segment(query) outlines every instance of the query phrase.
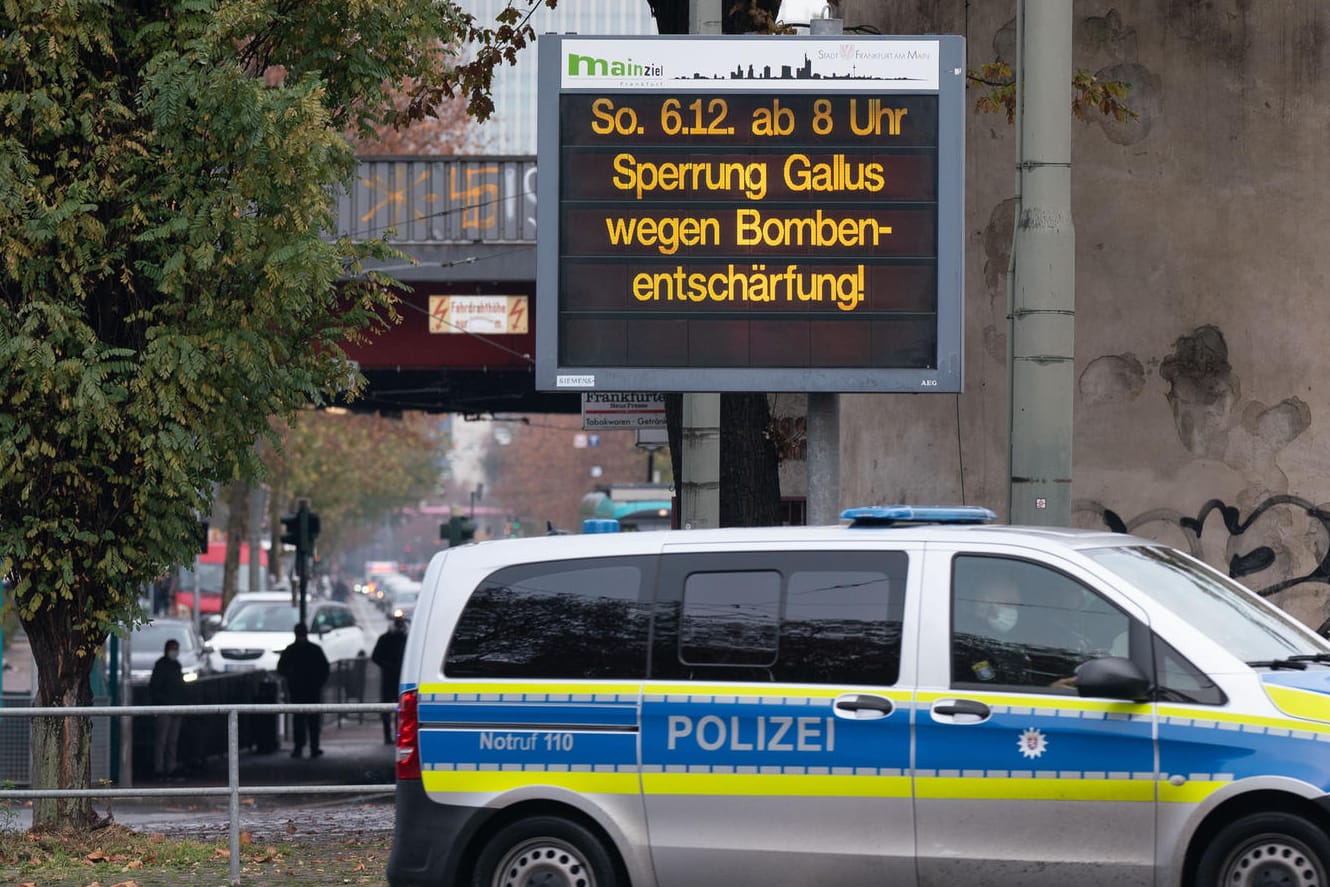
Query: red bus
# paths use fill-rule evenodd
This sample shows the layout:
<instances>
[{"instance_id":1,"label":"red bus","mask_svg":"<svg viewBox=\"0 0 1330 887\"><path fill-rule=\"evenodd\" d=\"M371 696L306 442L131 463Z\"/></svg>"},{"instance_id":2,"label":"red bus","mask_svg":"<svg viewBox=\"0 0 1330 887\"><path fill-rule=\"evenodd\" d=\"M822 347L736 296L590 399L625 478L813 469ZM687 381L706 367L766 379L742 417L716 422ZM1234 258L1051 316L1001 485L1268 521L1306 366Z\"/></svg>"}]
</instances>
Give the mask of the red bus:
<instances>
[{"instance_id":1,"label":"red bus","mask_svg":"<svg viewBox=\"0 0 1330 887\"><path fill-rule=\"evenodd\" d=\"M206 553L199 555L197 562L198 577L197 582L200 591L199 614L221 614L222 585L226 552L226 543L211 542ZM249 566L250 548L249 543L241 543L239 565L237 576L237 593L255 590L266 590L268 581L268 552L260 548L259 557L261 567L259 588L251 590ZM196 584L194 568L183 565L178 572L175 601L177 615L187 618L193 615L193 598Z\"/></svg>"}]
</instances>

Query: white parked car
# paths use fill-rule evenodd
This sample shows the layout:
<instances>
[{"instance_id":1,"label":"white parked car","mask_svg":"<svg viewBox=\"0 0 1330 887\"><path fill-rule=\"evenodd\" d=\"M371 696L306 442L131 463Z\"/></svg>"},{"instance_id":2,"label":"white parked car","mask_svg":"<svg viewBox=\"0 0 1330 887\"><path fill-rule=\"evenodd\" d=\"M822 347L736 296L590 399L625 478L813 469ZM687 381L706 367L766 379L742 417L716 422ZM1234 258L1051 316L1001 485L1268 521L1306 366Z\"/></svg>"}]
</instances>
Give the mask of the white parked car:
<instances>
[{"instance_id":1,"label":"white parked car","mask_svg":"<svg viewBox=\"0 0 1330 887\"><path fill-rule=\"evenodd\" d=\"M175 640L179 645L179 660L184 681L191 683L211 673L208 657L211 648L206 646L190 621L186 620L159 617L135 628L129 636L131 682L136 684L149 682L155 664L164 652L165 643L169 640Z\"/></svg>"},{"instance_id":2,"label":"white parked car","mask_svg":"<svg viewBox=\"0 0 1330 887\"><path fill-rule=\"evenodd\" d=\"M251 603L235 611L210 640L212 668L220 673L260 669L275 671L281 651L294 641L294 627L299 619L299 608L282 601ZM310 640L322 646L330 663L367 655L366 635L348 606L332 602L312 602L307 605Z\"/></svg>"}]
</instances>

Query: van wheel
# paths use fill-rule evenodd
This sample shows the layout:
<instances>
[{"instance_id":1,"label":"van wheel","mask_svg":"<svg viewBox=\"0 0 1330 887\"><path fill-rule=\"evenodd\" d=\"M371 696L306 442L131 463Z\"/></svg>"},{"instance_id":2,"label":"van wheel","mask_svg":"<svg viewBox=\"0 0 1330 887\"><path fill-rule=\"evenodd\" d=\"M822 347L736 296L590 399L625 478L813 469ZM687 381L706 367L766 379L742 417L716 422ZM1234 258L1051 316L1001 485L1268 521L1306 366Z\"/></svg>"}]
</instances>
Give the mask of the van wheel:
<instances>
[{"instance_id":1,"label":"van wheel","mask_svg":"<svg viewBox=\"0 0 1330 887\"><path fill-rule=\"evenodd\" d=\"M1204 851L1197 870L1197 887L1330 887L1327 870L1330 859L1330 839L1316 826L1299 816L1277 812L1250 814L1227 825L1216 834Z\"/></svg>"},{"instance_id":2,"label":"van wheel","mask_svg":"<svg viewBox=\"0 0 1330 887\"><path fill-rule=\"evenodd\" d=\"M541 816L517 821L503 828L491 838L478 858L472 884L476 887L627 887L626 879L619 880L615 862L601 840L589 830L571 821L551 816Z\"/></svg>"}]
</instances>

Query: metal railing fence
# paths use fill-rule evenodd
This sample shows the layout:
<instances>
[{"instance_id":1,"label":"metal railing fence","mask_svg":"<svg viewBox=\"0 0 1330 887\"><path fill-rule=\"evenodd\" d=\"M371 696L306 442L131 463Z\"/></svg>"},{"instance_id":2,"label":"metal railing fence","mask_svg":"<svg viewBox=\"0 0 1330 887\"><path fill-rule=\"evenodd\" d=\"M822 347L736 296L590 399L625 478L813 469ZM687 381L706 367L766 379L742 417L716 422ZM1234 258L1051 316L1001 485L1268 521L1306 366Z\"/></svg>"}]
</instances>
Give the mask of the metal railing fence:
<instances>
[{"instance_id":1,"label":"metal railing fence","mask_svg":"<svg viewBox=\"0 0 1330 887\"><path fill-rule=\"evenodd\" d=\"M231 885L240 885L240 833L239 714L280 714L313 713L338 715L395 712L396 704L387 702L361 703L276 704L230 703L202 705L146 706L136 705L50 708L44 707L0 707L0 718L71 717L125 717L168 714L191 715L227 715L227 786L192 787L53 789L0 789L0 801L57 798L152 798L229 796L229 873ZM244 787L245 795L316 794L373 794L395 792L395 783L349 785L273 785Z\"/></svg>"}]
</instances>

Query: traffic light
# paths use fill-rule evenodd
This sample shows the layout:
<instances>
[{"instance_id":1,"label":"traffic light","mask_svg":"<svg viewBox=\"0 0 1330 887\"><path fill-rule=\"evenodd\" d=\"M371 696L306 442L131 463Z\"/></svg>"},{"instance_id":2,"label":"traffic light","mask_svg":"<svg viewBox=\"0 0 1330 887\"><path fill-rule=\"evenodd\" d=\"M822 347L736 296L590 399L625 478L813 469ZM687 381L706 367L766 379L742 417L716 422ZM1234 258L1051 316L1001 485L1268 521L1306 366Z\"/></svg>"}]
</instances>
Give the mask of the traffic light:
<instances>
[{"instance_id":1,"label":"traffic light","mask_svg":"<svg viewBox=\"0 0 1330 887\"><path fill-rule=\"evenodd\" d=\"M460 516L452 516L448 523L440 525L440 538L448 541L450 546L456 546L473 540L476 528L474 522L468 518Z\"/></svg>"},{"instance_id":2,"label":"traffic light","mask_svg":"<svg viewBox=\"0 0 1330 887\"><path fill-rule=\"evenodd\" d=\"M295 513L281 516L283 528L281 543L294 547L296 552L296 573L302 577L307 576L308 559L314 555L315 541L321 530L321 524L319 514L309 511L307 502L301 501Z\"/></svg>"},{"instance_id":3,"label":"traffic light","mask_svg":"<svg viewBox=\"0 0 1330 887\"><path fill-rule=\"evenodd\" d=\"M285 515L280 518L283 528L280 542L284 545L288 545L300 549L300 539L299 526L300 518L299 513Z\"/></svg>"},{"instance_id":4,"label":"traffic light","mask_svg":"<svg viewBox=\"0 0 1330 887\"><path fill-rule=\"evenodd\" d=\"M321 530L321 525L319 513L308 511L306 506L302 505L300 513L304 515L306 521L300 526L303 544L301 548L309 554L313 554L316 540Z\"/></svg>"}]
</instances>

